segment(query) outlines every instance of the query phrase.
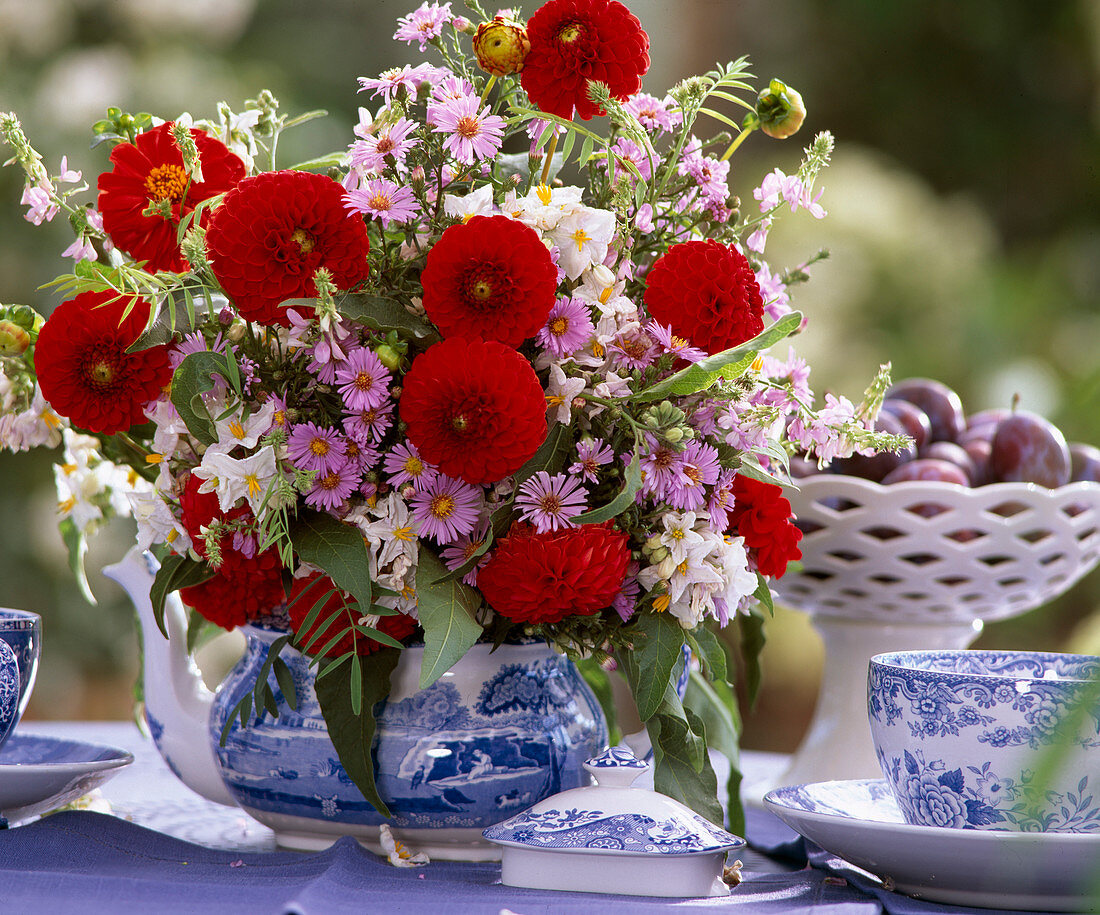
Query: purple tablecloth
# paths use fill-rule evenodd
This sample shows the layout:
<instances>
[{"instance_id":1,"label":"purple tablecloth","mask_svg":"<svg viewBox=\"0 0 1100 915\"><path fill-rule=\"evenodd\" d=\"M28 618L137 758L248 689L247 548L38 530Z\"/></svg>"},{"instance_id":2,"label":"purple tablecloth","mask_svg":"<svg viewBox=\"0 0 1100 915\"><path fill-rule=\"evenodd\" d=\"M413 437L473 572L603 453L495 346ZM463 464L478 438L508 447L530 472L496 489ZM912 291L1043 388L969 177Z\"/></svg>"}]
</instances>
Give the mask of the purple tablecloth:
<instances>
[{"instance_id":1,"label":"purple tablecloth","mask_svg":"<svg viewBox=\"0 0 1100 915\"><path fill-rule=\"evenodd\" d=\"M319 854L276 851L270 831L236 811L208 803L180 785L130 725L114 724L25 727L29 731L123 746L136 753L136 763L101 789L117 816L75 810L0 832L0 915L44 912L53 915L108 913L273 913L277 915L336 915L340 913L429 913L433 915L534 915L538 913L681 913L748 912L829 915L907 915L986 912L918 901L884 890L877 880L811 847L768 813L750 809L748 838L755 847L744 852L744 880L729 897L709 899L633 897L518 889L501 885L499 864L432 863L422 868L397 869L348 838Z\"/></svg>"}]
</instances>

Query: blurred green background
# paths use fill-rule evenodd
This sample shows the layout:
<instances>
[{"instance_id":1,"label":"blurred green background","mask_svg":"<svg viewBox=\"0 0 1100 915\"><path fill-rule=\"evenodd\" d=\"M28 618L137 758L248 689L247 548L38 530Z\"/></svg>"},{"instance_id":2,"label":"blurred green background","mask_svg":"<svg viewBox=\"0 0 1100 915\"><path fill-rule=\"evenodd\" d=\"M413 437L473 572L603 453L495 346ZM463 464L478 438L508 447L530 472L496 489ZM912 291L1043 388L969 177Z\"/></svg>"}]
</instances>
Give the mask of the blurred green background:
<instances>
[{"instance_id":1,"label":"blurred green background","mask_svg":"<svg viewBox=\"0 0 1100 915\"><path fill-rule=\"evenodd\" d=\"M791 218L779 223L768 246L773 266L794 265L824 245L831 253L794 301L811 319L799 349L812 361L814 388L857 398L880 362L892 361L895 378L929 375L954 386L969 410L1006 405L1017 392L1023 407L1049 416L1071 440L1100 442L1100 6L1095 1L947 0L626 0L651 35L653 63L645 89L659 96L677 80L739 55L750 54L759 82L776 75L802 91L809 113L801 134L783 144L755 135L735 157L730 185L750 206L752 189L774 165L792 172L814 132L830 128L838 140L834 163L819 182L829 219ZM65 154L93 186L108 150L89 150L90 126L111 105L173 117L183 111L206 117L223 98L234 108L266 86L291 113L322 107L332 115L286 137L284 163L346 146L357 115L356 77L415 60L415 50L390 40L397 19L416 4L399 0L0 0L0 110L15 110L52 171ZM87 605L71 580L55 525L55 496L46 454L0 455L0 604L39 610L46 619L45 649L30 718L127 717L137 645L129 609L117 588L97 571L126 550L132 530L120 521L93 544L88 567L98 606ZM781 610L770 629L763 694L747 722L746 746L790 750L796 745L812 710L821 661L820 642L801 614ZM0 169L0 301L30 303L47 313L57 301L36 288L67 268L58 255L72 239L63 223L36 228L21 218L21 172ZM1023 617L988 626L978 645L1100 650L1100 573L1094 573L1058 602Z\"/></svg>"}]
</instances>

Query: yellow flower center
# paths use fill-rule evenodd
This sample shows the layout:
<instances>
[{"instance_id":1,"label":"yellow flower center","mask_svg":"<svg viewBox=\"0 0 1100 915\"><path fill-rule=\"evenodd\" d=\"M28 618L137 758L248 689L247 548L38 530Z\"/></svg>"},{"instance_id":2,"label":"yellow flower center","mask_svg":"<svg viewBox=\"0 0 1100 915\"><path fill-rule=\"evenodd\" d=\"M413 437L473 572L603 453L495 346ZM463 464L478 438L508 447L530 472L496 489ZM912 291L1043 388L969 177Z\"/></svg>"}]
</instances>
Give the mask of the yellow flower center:
<instances>
[{"instance_id":1,"label":"yellow flower center","mask_svg":"<svg viewBox=\"0 0 1100 915\"><path fill-rule=\"evenodd\" d=\"M273 415L272 419L274 424L280 426L285 426L287 417L285 410L276 410Z\"/></svg>"},{"instance_id":2,"label":"yellow flower center","mask_svg":"<svg viewBox=\"0 0 1100 915\"><path fill-rule=\"evenodd\" d=\"M292 233L290 239L298 246L300 254L305 255L310 253L315 248L315 240L312 235L302 228L296 228Z\"/></svg>"},{"instance_id":3,"label":"yellow flower center","mask_svg":"<svg viewBox=\"0 0 1100 915\"><path fill-rule=\"evenodd\" d=\"M653 608L655 612L666 612L671 604L670 594L664 593L659 595L654 599Z\"/></svg>"},{"instance_id":4,"label":"yellow flower center","mask_svg":"<svg viewBox=\"0 0 1100 915\"><path fill-rule=\"evenodd\" d=\"M230 432L235 439L242 440L245 436L245 429L239 420L233 420L228 427Z\"/></svg>"},{"instance_id":5,"label":"yellow flower center","mask_svg":"<svg viewBox=\"0 0 1100 915\"><path fill-rule=\"evenodd\" d=\"M456 505L455 500L452 496L444 494L434 496L429 505L429 510L434 517L438 519L447 519L454 513Z\"/></svg>"},{"instance_id":6,"label":"yellow flower center","mask_svg":"<svg viewBox=\"0 0 1100 915\"><path fill-rule=\"evenodd\" d=\"M379 154L386 155L396 147L395 143L388 134L379 139L376 146L376 150Z\"/></svg>"},{"instance_id":7,"label":"yellow flower center","mask_svg":"<svg viewBox=\"0 0 1100 915\"><path fill-rule=\"evenodd\" d=\"M393 535L395 539L405 542L411 542L414 538L411 526L404 526L406 527L394 528Z\"/></svg>"},{"instance_id":8,"label":"yellow flower center","mask_svg":"<svg viewBox=\"0 0 1100 915\"><path fill-rule=\"evenodd\" d=\"M333 490L339 485L340 481L339 475L336 471L332 471L320 479L319 484L324 490Z\"/></svg>"},{"instance_id":9,"label":"yellow flower center","mask_svg":"<svg viewBox=\"0 0 1100 915\"><path fill-rule=\"evenodd\" d=\"M565 44L571 44L577 40L581 35L583 31L581 24L574 22L566 25L559 31L558 36L559 40Z\"/></svg>"},{"instance_id":10,"label":"yellow flower center","mask_svg":"<svg viewBox=\"0 0 1100 915\"><path fill-rule=\"evenodd\" d=\"M671 539L679 541L685 539L685 532L681 529L675 529L670 532Z\"/></svg>"},{"instance_id":11,"label":"yellow flower center","mask_svg":"<svg viewBox=\"0 0 1100 915\"><path fill-rule=\"evenodd\" d=\"M246 474L245 480L250 498L256 498L262 491L262 487L255 473Z\"/></svg>"},{"instance_id":12,"label":"yellow flower center","mask_svg":"<svg viewBox=\"0 0 1100 915\"><path fill-rule=\"evenodd\" d=\"M182 200L188 181L187 173L182 166L171 164L162 164L151 169L145 180L145 186L151 201L167 200L174 204L178 203Z\"/></svg>"},{"instance_id":13,"label":"yellow flower center","mask_svg":"<svg viewBox=\"0 0 1100 915\"><path fill-rule=\"evenodd\" d=\"M548 326L549 331L556 336L562 336L568 331L569 325L568 319L564 316L558 316L551 321Z\"/></svg>"},{"instance_id":14,"label":"yellow flower center","mask_svg":"<svg viewBox=\"0 0 1100 915\"><path fill-rule=\"evenodd\" d=\"M419 477L424 471L424 466L422 461L418 457L410 455L404 462L402 466L404 471L411 477Z\"/></svg>"},{"instance_id":15,"label":"yellow flower center","mask_svg":"<svg viewBox=\"0 0 1100 915\"><path fill-rule=\"evenodd\" d=\"M375 380L371 374L365 371L361 371L356 374L354 381L354 386L361 391L368 391L373 387Z\"/></svg>"},{"instance_id":16,"label":"yellow flower center","mask_svg":"<svg viewBox=\"0 0 1100 915\"><path fill-rule=\"evenodd\" d=\"M377 192L368 199L368 205L371 209L381 211L389 210L392 205L390 198L381 192Z\"/></svg>"},{"instance_id":17,"label":"yellow flower center","mask_svg":"<svg viewBox=\"0 0 1100 915\"><path fill-rule=\"evenodd\" d=\"M552 190L547 184L539 184L536 189L536 192L539 199L544 206L549 206L552 199Z\"/></svg>"},{"instance_id":18,"label":"yellow flower center","mask_svg":"<svg viewBox=\"0 0 1100 915\"><path fill-rule=\"evenodd\" d=\"M582 251L585 243L591 240L590 236L587 235L583 228L579 228L572 234L571 238L576 242L578 251Z\"/></svg>"},{"instance_id":19,"label":"yellow flower center","mask_svg":"<svg viewBox=\"0 0 1100 915\"><path fill-rule=\"evenodd\" d=\"M70 497L58 504L58 510L60 513L67 514L72 511L76 504L76 500L75 497Z\"/></svg>"},{"instance_id":20,"label":"yellow flower center","mask_svg":"<svg viewBox=\"0 0 1100 915\"><path fill-rule=\"evenodd\" d=\"M481 130L480 124L476 118L467 115L460 118L456 125L456 133L460 136L466 139L471 139L477 136Z\"/></svg>"},{"instance_id":21,"label":"yellow flower center","mask_svg":"<svg viewBox=\"0 0 1100 915\"><path fill-rule=\"evenodd\" d=\"M321 438L316 437L310 440L309 448L312 454L319 456L324 456L328 454L331 449L330 443Z\"/></svg>"},{"instance_id":22,"label":"yellow flower center","mask_svg":"<svg viewBox=\"0 0 1100 915\"><path fill-rule=\"evenodd\" d=\"M469 420L462 414L458 414L452 418L451 425L454 430L459 433L465 433L469 428Z\"/></svg>"}]
</instances>

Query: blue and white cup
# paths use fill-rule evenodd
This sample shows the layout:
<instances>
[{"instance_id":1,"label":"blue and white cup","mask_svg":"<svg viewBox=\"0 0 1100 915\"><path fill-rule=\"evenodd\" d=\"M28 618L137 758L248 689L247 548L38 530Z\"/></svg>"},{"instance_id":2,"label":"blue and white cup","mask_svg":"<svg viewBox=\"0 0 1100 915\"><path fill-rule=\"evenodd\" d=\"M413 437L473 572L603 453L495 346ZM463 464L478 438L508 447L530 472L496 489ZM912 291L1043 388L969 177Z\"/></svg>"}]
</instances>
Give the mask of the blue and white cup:
<instances>
[{"instance_id":1,"label":"blue and white cup","mask_svg":"<svg viewBox=\"0 0 1100 915\"><path fill-rule=\"evenodd\" d=\"M0 641L0 746L2 746L7 737L11 732L19 715L18 702L20 680L18 662L13 651L6 642Z\"/></svg>"},{"instance_id":2,"label":"blue and white cup","mask_svg":"<svg viewBox=\"0 0 1100 915\"><path fill-rule=\"evenodd\" d=\"M4 682L0 679L0 746L18 723L30 699L37 673L41 640L41 616L29 611L0 607L0 642L11 652L16 668L14 712L10 723L5 732L3 723L5 719L4 710L5 703ZM0 672L4 669L4 659L0 656ZM7 655L1 647L0 655Z\"/></svg>"},{"instance_id":3,"label":"blue and white cup","mask_svg":"<svg viewBox=\"0 0 1100 915\"><path fill-rule=\"evenodd\" d=\"M873 656L869 664L868 697L871 734L883 773L907 822L914 825L1023 832L1079 832L1100 834L1100 657L1027 651L941 650L898 652Z\"/></svg>"}]
</instances>

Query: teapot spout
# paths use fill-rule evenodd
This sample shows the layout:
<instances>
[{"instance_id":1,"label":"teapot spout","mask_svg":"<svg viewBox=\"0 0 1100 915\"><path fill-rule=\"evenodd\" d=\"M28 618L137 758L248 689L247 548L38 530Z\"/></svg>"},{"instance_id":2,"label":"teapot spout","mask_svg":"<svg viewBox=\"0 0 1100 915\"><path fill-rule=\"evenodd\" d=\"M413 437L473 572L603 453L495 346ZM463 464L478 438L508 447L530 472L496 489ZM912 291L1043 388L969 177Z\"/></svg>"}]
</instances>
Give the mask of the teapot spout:
<instances>
[{"instance_id":1,"label":"teapot spout","mask_svg":"<svg viewBox=\"0 0 1100 915\"><path fill-rule=\"evenodd\" d=\"M237 806L221 778L208 723L214 693L207 689L197 668L186 650L186 613L177 593L171 593L166 601L165 622L169 638L165 639L157 625L149 595L158 563L152 555L134 545L120 562L103 570L105 575L119 584L127 593L137 612L143 635L143 671L146 720L158 750L172 771L190 788L209 800L230 806Z\"/></svg>"}]
</instances>

